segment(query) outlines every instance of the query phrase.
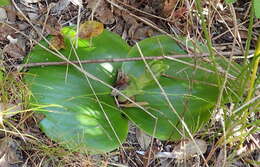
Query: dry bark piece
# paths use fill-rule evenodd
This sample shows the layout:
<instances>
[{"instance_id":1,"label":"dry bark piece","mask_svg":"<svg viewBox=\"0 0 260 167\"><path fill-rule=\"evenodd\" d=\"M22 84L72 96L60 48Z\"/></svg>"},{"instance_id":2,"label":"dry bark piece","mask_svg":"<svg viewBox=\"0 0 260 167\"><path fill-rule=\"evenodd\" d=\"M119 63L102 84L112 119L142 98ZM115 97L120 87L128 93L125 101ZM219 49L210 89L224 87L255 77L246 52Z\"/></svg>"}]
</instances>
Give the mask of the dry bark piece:
<instances>
[{"instance_id":1,"label":"dry bark piece","mask_svg":"<svg viewBox=\"0 0 260 167\"><path fill-rule=\"evenodd\" d=\"M53 50L57 49L55 50L65 49L66 47L64 41L64 37L60 34L57 35L52 37L52 40L51 38L49 48Z\"/></svg>"},{"instance_id":2,"label":"dry bark piece","mask_svg":"<svg viewBox=\"0 0 260 167\"><path fill-rule=\"evenodd\" d=\"M104 25L102 23L95 21L86 21L86 22L80 25L79 32L79 37L83 39L87 39L98 36L99 35L104 31Z\"/></svg>"}]
</instances>

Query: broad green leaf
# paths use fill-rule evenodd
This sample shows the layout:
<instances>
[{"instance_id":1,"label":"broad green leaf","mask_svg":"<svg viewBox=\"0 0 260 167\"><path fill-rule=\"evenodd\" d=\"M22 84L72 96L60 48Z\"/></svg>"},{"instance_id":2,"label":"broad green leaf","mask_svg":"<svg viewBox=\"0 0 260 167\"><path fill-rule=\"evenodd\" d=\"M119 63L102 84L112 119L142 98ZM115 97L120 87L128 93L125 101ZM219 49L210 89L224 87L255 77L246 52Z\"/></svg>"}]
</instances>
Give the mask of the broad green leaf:
<instances>
[{"instance_id":1,"label":"broad green leaf","mask_svg":"<svg viewBox=\"0 0 260 167\"><path fill-rule=\"evenodd\" d=\"M191 133L193 133L200 129L209 119L211 114L211 110L216 102L218 95L219 89L217 85L217 75L199 69L198 65L208 69L213 69L213 66L208 63L198 58L190 59L185 59L178 59L185 63L189 63L195 66L191 66L172 60L165 60L164 63L169 65L170 68L164 73L167 75L159 77L158 79L162 87L165 91L171 103L178 114L184 121L187 125ZM136 102L145 102L149 104L146 108L149 113L137 108L128 108L124 109L124 113L139 127L152 136L155 128L155 137L166 140L167 139L176 140L187 135L180 120L178 118L175 112L169 106L158 85L154 82L141 90L135 97ZM144 56L156 56L178 54L186 54L171 38L164 36L158 36L144 40L138 43L140 47L141 51ZM133 77L140 78L146 70L144 62L127 62L123 64L123 71ZM129 57L134 57L141 56L136 46L129 51ZM200 49L205 50L202 46Z\"/></svg>"},{"instance_id":2,"label":"broad green leaf","mask_svg":"<svg viewBox=\"0 0 260 167\"><path fill-rule=\"evenodd\" d=\"M44 114L45 118L40 122L40 126L47 136L70 149L77 151L105 152L110 151L120 146L120 143L124 142L126 138L128 127L128 120L122 116L123 114L143 130L152 135L160 139L178 140L182 137L187 136L181 122L175 113L177 112L192 133L196 132L210 119L211 111L215 104L219 93L218 83L222 76L214 71L216 68L207 58L182 58L184 59L172 60L146 61L154 75L152 76L143 61L116 63L88 64L82 64L82 68L108 84L114 85L116 78L117 70L123 70L130 79L129 85L122 92L140 104L149 104L144 106L147 111L142 110L136 107L124 108L119 109L111 95L111 89L96 81L90 79L92 87L89 85L87 77L70 65L64 66L56 66L36 67L30 68L29 72L25 79L33 95L30 102L40 108L39 112ZM76 42L75 31L72 27L64 27L62 31L66 48L59 50L63 55L70 60L85 60L111 58L140 57L140 51L146 56L156 56L180 54L187 54L175 41L166 36L157 36L139 42L140 50L135 46L131 48L117 35L109 31L105 31L100 35L88 41L81 39L77 40L78 46L75 54L73 48ZM43 49L37 44L25 61L29 63L38 62L54 62L63 60ZM198 42L182 40L197 51L200 52L206 52L207 48ZM168 97L176 112L172 110L154 79L154 77L158 80ZM224 59L216 58L217 68L227 69L229 62ZM230 73L236 77L240 74L236 71L237 65L232 63ZM41 41L41 44L48 48L47 42ZM91 88L95 89L95 96Z\"/></svg>"},{"instance_id":3,"label":"broad green leaf","mask_svg":"<svg viewBox=\"0 0 260 167\"><path fill-rule=\"evenodd\" d=\"M1 0L0 3L0 8L2 6L6 6L11 4L10 0Z\"/></svg>"},{"instance_id":4,"label":"broad green leaf","mask_svg":"<svg viewBox=\"0 0 260 167\"><path fill-rule=\"evenodd\" d=\"M154 82L153 76L151 74L148 70L145 70L142 75L138 77L130 76L131 80L130 84L126 89L122 91L126 96L130 97L130 98L135 96L136 95L140 94L145 87ZM167 71L169 67L166 63L165 65L162 61L152 61L149 65L155 77L158 78L160 77L162 73ZM125 97L119 95L118 100L120 101L118 102L123 102L127 100Z\"/></svg>"},{"instance_id":5,"label":"broad green leaf","mask_svg":"<svg viewBox=\"0 0 260 167\"><path fill-rule=\"evenodd\" d=\"M259 0L255 0L253 1L254 5L255 14L257 18L260 18L260 1Z\"/></svg>"},{"instance_id":6,"label":"broad green leaf","mask_svg":"<svg viewBox=\"0 0 260 167\"><path fill-rule=\"evenodd\" d=\"M30 87L33 95L31 100L31 104L40 105L47 105L41 112L46 116L40 123L41 129L52 139L73 150L82 151L89 150L93 152L103 152L110 151L118 147L126 138L128 126L128 122L121 114L115 105L114 100L110 94L111 90L98 82L91 80L90 81L99 99L99 103L93 94L85 76L71 66L47 66L45 67L36 67L30 68L29 73L25 78ZM79 48L76 50L79 60L109 58L118 58L126 56L130 47L118 36L112 33L106 31L92 40L92 47L87 46L88 42L80 39L79 42ZM90 73L100 78L105 82L112 85L114 81L114 77L116 70L120 67L119 63L105 63L101 64L86 64L82 67ZM44 50L38 45L32 51L28 57L27 62L46 62L61 61L61 59ZM77 56L73 52L70 46L70 40L74 41L69 34L75 30L66 27L64 32L68 32L67 37L65 33L65 41L67 48L59 51L71 60L77 60ZM47 42L40 42L47 47ZM101 110L100 104L102 105L104 112Z\"/></svg>"}]
</instances>

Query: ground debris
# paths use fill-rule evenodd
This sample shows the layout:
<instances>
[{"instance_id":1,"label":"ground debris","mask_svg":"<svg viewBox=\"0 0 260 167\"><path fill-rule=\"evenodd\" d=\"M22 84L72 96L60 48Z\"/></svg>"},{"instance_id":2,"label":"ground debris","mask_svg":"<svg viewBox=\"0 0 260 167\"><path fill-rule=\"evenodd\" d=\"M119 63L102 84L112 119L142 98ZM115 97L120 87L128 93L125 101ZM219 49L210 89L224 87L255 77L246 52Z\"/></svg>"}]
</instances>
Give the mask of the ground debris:
<instances>
[{"instance_id":1,"label":"ground debris","mask_svg":"<svg viewBox=\"0 0 260 167\"><path fill-rule=\"evenodd\" d=\"M16 32L15 28L18 26L14 25L10 25L3 23L1 24L0 22L0 41L5 41L7 40L7 36L14 36ZM12 27L14 28L11 28Z\"/></svg>"},{"instance_id":2,"label":"ground debris","mask_svg":"<svg viewBox=\"0 0 260 167\"><path fill-rule=\"evenodd\" d=\"M92 11L92 15L96 15L94 16L100 21L105 24L110 24L114 23L115 19L113 14L109 7L107 2L104 0L87 0L85 1L89 4L87 4L87 8L90 8Z\"/></svg>"},{"instance_id":3,"label":"ground debris","mask_svg":"<svg viewBox=\"0 0 260 167\"><path fill-rule=\"evenodd\" d=\"M3 167L21 167L23 162L21 160L22 158L20 152L18 148L19 146L17 142L11 138L7 137L0 139L0 166Z\"/></svg>"},{"instance_id":4,"label":"ground debris","mask_svg":"<svg viewBox=\"0 0 260 167\"><path fill-rule=\"evenodd\" d=\"M162 11L162 15L166 17L169 17L172 13L177 4L178 0L165 0L164 3Z\"/></svg>"},{"instance_id":5,"label":"ground debris","mask_svg":"<svg viewBox=\"0 0 260 167\"><path fill-rule=\"evenodd\" d=\"M7 18L7 14L5 9L4 8L0 8L0 21L5 21Z\"/></svg>"},{"instance_id":6,"label":"ground debris","mask_svg":"<svg viewBox=\"0 0 260 167\"><path fill-rule=\"evenodd\" d=\"M25 45L26 47L25 42L26 44L25 39L21 38L17 38L19 39L11 39L17 42L11 42L4 47L3 52L3 53L8 55L10 57L14 59L22 60L26 54L25 49Z\"/></svg>"},{"instance_id":7,"label":"ground debris","mask_svg":"<svg viewBox=\"0 0 260 167\"><path fill-rule=\"evenodd\" d=\"M152 141L152 137L148 135L142 131L138 128L136 130L136 137L138 142L143 150L147 150Z\"/></svg>"}]
</instances>

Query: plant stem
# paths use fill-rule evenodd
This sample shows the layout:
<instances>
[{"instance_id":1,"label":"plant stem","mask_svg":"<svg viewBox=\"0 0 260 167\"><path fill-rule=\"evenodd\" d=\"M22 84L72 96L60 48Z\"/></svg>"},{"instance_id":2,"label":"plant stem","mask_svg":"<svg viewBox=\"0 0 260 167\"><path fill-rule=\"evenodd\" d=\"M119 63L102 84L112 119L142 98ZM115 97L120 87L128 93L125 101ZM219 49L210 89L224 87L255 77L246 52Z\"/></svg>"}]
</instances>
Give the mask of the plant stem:
<instances>
[{"instance_id":1,"label":"plant stem","mask_svg":"<svg viewBox=\"0 0 260 167\"><path fill-rule=\"evenodd\" d=\"M247 101L249 101L251 98L253 94L254 90L255 81L257 76L257 72L259 64L260 58L260 36L259 36L257 41L256 48L253 61L252 64L252 73L250 78L250 82L248 94L246 100Z\"/></svg>"},{"instance_id":2,"label":"plant stem","mask_svg":"<svg viewBox=\"0 0 260 167\"><path fill-rule=\"evenodd\" d=\"M207 46L210 54L211 61L212 61L214 65L214 69L217 74L218 69L217 71L217 64L215 58L215 54L212 43L207 26L205 19L206 21L206 19L203 13L203 10L201 4L201 0L195 0L195 4L198 11L198 12L202 26L202 28L205 38L207 42ZM220 83L221 78L217 77L219 78L217 78L219 87L221 87L221 81Z\"/></svg>"},{"instance_id":3,"label":"plant stem","mask_svg":"<svg viewBox=\"0 0 260 167\"><path fill-rule=\"evenodd\" d=\"M250 44L252 39L253 30L254 14L254 10L253 5L252 3L250 14L250 18L249 22L248 33L247 37L248 37L246 41L245 52L244 67L247 65L247 59L249 55Z\"/></svg>"},{"instance_id":4,"label":"plant stem","mask_svg":"<svg viewBox=\"0 0 260 167\"><path fill-rule=\"evenodd\" d=\"M244 90L247 89L248 79L250 77L250 73L251 71L248 65L249 53L250 46L252 38L253 30L254 15L254 11L253 2L251 2L251 7L248 30L247 38L246 43L244 57L245 58L243 62L243 69L241 71L241 76L240 74L241 80L240 78L241 82L239 91L239 95L241 98L244 94Z\"/></svg>"},{"instance_id":5,"label":"plant stem","mask_svg":"<svg viewBox=\"0 0 260 167\"><path fill-rule=\"evenodd\" d=\"M207 26L205 20L206 19L202 11L201 2L200 0L195 0L196 7L198 11L202 26L202 29L206 39L208 48L209 50L210 55L213 59L214 55L214 52L211 39L209 34Z\"/></svg>"}]
</instances>

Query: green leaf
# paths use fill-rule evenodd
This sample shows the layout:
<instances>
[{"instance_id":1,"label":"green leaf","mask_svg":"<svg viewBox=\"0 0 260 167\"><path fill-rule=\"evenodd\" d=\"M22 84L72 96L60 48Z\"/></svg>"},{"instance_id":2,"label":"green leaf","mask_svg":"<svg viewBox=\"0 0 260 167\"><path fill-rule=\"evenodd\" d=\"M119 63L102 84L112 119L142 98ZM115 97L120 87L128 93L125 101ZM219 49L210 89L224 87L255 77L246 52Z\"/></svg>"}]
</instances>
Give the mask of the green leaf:
<instances>
[{"instance_id":1,"label":"green leaf","mask_svg":"<svg viewBox=\"0 0 260 167\"><path fill-rule=\"evenodd\" d=\"M260 1L259 0L255 0L253 1L254 5L255 14L257 18L260 18Z\"/></svg>"},{"instance_id":2,"label":"green leaf","mask_svg":"<svg viewBox=\"0 0 260 167\"><path fill-rule=\"evenodd\" d=\"M33 97L30 104L45 107L39 111L44 114L45 118L40 122L40 126L47 136L70 149L78 151L90 151L93 153L110 151L118 147L125 139L127 135L128 121L122 117L120 112L114 104L114 99L110 94L111 90L98 82L91 80L90 81L100 101L98 102L93 94L85 76L71 66L48 66L46 67L36 67L30 68L29 74L25 78L26 82L30 85L30 89L33 93ZM120 37L112 33L106 31L92 40L92 47L86 46L87 41L83 40L79 40L79 48L76 50L79 60L109 58L119 58L127 55L129 47ZM106 63L104 64L86 64L82 67L92 74L100 78L105 82L112 85L114 81L114 77L117 69L121 66L118 62L112 64ZM28 57L27 62L45 62L62 61L60 59L43 49L38 45L32 51ZM60 51L71 60L77 60L77 56L73 52L71 48L67 48ZM69 35L64 38L69 47L69 41L75 39L67 38ZM42 41L41 44L47 47L47 43ZM102 103L103 111L102 110L99 103ZM74 31L71 27L70 31Z\"/></svg>"},{"instance_id":3,"label":"green leaf","mask_svg":"<svg viewBox=\"0 0 260 167\"><path fill-rule=\"evenodd\" d=\"M2 70L0 70L0 81L1 83L4 79L4 72L3 74Z\"/></svg>"},{"instance_id":4,"label":"green leaf","mask_svg":"<svg viewBox=\"0 0 260 167\"><path fill-rule=\"evenodd\" d=\"M216 102L218 95L218 86L211 86L216 84L216 75L208 74L208 73L181 63L170 60L164 60L164 63L171 67L164 73L172 77L162 77L158 78L160 83L178 114L184 121L187 125L191 133L193 133L200 129L210 118L212 108ZM147 108L148 113L138 108L128 108L124 109L124 113L139 127L152 136L155 129L155 137L164 140L177 140L187 135L184 131L183 127L175 112L170 107L157 84L154 82L145 88L144 86L142 93L135 96L136 102L145 102L149 103ZM158 36L144 40L138 43L144 56L157 56L173 54L186 54L171 38L164 36ZM143 75L143 71L146 71L144 62L127 62L123 64L123 71L129 75L139 78ZM130 58L140 56L137 47L133 47L129 53ZM203 63L198 60L197 61L190 59L180 59L180 60L194 64L198 64ZM157 122L153 117L153 116L157 118ZM201 81L209 81L206 83Z\"/></svg>"},{"instance_id":5,"label":"green leaf","mask_svg":"<svg viewBox=\"0 0 260 167\"><path fill-rule=\"evenodd\" d=\"M10 0L1 0L0 3L0 8L2 6L6 6L11 4Z\"/></svg>"},{"instance_id":6,"label":"green leaf","mask_svg":"<svg viewBox=\"0 0 260 167\"><path fill-rule=\"evenodd\" d=\"M237 1L238 0L225 0L226 3L233 3Z\"/></svg>"},{"instance_id":7,"label":"green leaf","mask_svg":"<svg viewBox=\"0 0 260 167\"><path fill-rule=\"evenodd\" d=\"M218 84L222 76L214 71L216 69L210 61L205 61L206 58L181 58L183 59L173 60L147 61L148 64L154 76L150 73L143 61L136 61L120 63L82 64L82 68L93 75L99 78L108 84L114 85L117 73L119 69L125 72L130 79L130 83L123 92L128 96L141 104L149 104L145 106L146 111L136 107L119 109L115 104L114 97L111 96L111 89L96 81L90 79L91 87L86 76L70 65L57 66L35 67L30 68L29 72L26 76L25 79L33 95L31 99L30 104L39 108L39 113L43 113L46 117L40 122L40 126L47 136L64 146L74 151L89 151L93 153L110 151L120 146L126 139L128 128L128 120L123 115L127 117L143 130L149 134L164 140L177 140L187 135L180 120L176 114L180 116L189 129L191 133L197 132L209 119L211 115L211 111L217 100L219 92ZM140 50L135 46L131 48L117 35L109 31L105 31L100 35L90 40L79 39L78 43L77 54L72 49L75 45L75 30L71 27L64 27L62 31L66 48L60 50L62 54L70 60L85 60L111 58L140 57ZM187 54L175 41L168 37L163 35L150 38L142 41L138 43L142 53L145 56L157 56L179 54ZM25 61L29 63L38 62L54 62L63 60L43 49L37 44ZM205 46L195 41L187 41L183 38L182 40L195 50L199 52L206 52L207 50ZM229 62L222 58L216 58L216 63L219 69L225 70L229 66ZM176 112L172 110L154 79L154 77L159 81L174 108ZM235 76L239 75L236 69L240 67L232 63L230 73ZM41 41L41 44L48 48L47 42ZM95 90L96 97L92 90Z\"/></svg>"},{"instance_id":8,"label":"green leaf","mask_svg":"<svg viewBox=\"0 0 260 167\"><path fill-rule=\"evenodd\" d=\"M158 80L164 90L175 110L173 111L158 85L154 82L148 86L143 88L142 92L135 96L135 102L145 102L149 104L146 108L147 112L137 108L128 108L124 109L124 112L130 120L147 133L163 140L177 140L188 135L176 113L181 117L191 133L197 132L210 118L212 109L216 103L219 93L219 89L218 85L219 79L224 78L220 74L214 72L215 68L208 58L192 58L182 58L182 59L162 61L170 67ZM181 54L186 54L174 40L166 36L156 36L142 41L138 43L140 50L135 46L129 52L129 57L139 57L141 51L144 56L155 56ZM144 62L138 61L140 62L129 62L123 63L123 70L126 74L139 78L146 70ZM207 50L205 46L195 41L187 40L183 38L181 40L188 44L188 46L199 52L205 53ZM223 57L217 57L216 60L217 69L226 70L230 62ZM228 72L235 77L239 76L240 67L235 63L231 62L231 66ZM235 82L229 79L226 88L232 88ZM224 101L228 94L224 94Z\"/></svg>"},{"instance_id":9,"label":"green leaf","mask_svg":"<svg viewBox=\"0 0 260 167\"><path fill-rule=\"evenodd\" d=\"M123 91L124 95L129 96L127 97L132 97L141 93L144 88L149 85L149 84L154 82L154 80L151 74L148 70L145 70L142 75L137 78L133 76L130 76L131 80L130 85ZM149 65L151 68L151 70L156 78L159 78L163 72L164 72L170 67L166 64L165 64L161 61L152 61ZM119 95L118 99L119 99L120 102L122 102L126 101L126 97L125 99L124 97Z\"/></svg>"}]
</instances>

